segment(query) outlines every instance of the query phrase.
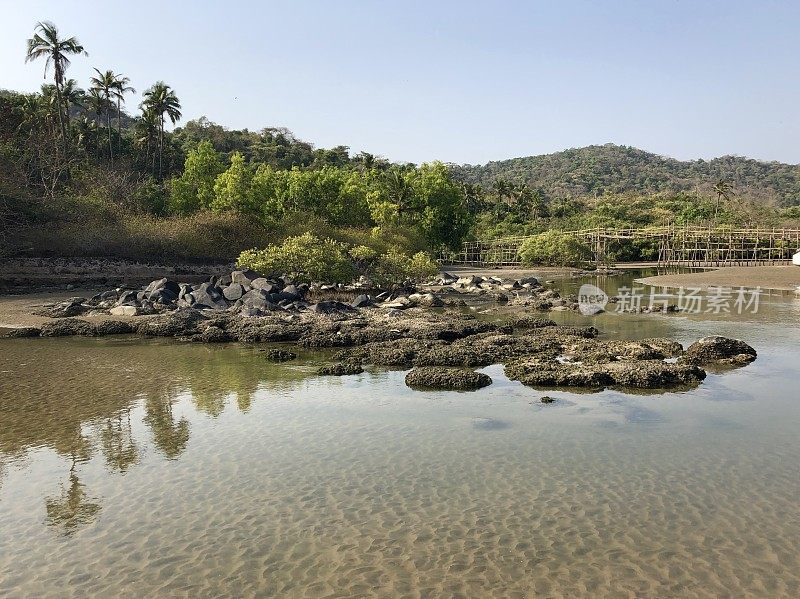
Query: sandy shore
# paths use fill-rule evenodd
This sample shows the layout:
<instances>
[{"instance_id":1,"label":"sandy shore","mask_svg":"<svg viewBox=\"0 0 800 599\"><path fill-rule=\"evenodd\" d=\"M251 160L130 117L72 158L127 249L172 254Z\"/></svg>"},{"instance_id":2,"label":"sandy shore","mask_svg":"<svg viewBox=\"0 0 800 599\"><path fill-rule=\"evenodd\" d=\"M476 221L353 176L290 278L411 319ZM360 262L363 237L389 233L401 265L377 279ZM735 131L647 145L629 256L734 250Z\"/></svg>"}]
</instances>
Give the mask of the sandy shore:
<instances>
[{"instance_id":1,"label":"sandy shore","mask_svg":"<svg viewBox=\"0 0 800 599\"><path fill-rule=\"evenodd\" d=\"M753 288L759 287L763 289L793 291L800 287L800 266L752 266L750 267L727 267L714 270L680 274L669 274L643 278L636 281L644 284L662 287L677 287L706 289L710 287Z\"/></svg>"}]
</instances>

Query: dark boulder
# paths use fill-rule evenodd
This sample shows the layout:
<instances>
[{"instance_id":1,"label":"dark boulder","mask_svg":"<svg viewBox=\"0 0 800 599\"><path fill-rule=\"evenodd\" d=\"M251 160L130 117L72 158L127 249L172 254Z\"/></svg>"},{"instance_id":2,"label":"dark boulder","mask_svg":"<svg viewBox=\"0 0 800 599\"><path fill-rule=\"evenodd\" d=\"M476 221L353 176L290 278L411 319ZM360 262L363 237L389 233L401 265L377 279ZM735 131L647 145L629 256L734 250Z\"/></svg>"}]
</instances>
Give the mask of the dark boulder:
<instances>
[{"instance_id":1,"label":"dark boulder","mask_svg":"<svg viewBox=\"0 0 800 599\"><path fill-rule=\"evenodd\" d=\"M536 277L525 277L516 281L517 284L522 287L526 286L531 287L538 287L540 283Z\"/></svg>"},{"instance_id":2,"label":"dark boulder","mask_svg":"<svg viewBox=\"0 0 800 599\"><path fill-rule=\"evenodd\" d=\"M710 336L699 340L688 347L684 359L686 363L700 366L717 364L724 365L745 365L755 360L757 356L756 350L743 341L719 336Z\"/></svg>"},{"instance_id":3,"label":"dark boulder","mask_svg":"<svg viewBox=\"0 0 800 599\"><path fill-rule=\"evenodd\" d=\"M252 282L257 279L262 278L260 274L248 269L243 270L239 270L231 272L231 283L238 283L249 288Z\"/></svg>"},{"instance_id":4,"label":"dark boulder","mask_svg":"<svg viewBox=\"0 0 800 599\"><path fill-rule=\"evenodd\" d=\"M420 389L453 390L473 390L488 386L492 383L492 379L486 374L458 368L440 367L418 367L411 370L405 377L405 384L411 388Z\"/></svg>"},{"instance_id":5,"label":"dark boulder","mask_svg":"<svg viewBox=\"0 0 800 599\"><path fill-rule=\"evenodd\" d=\"M333 364L325 365L319 368L317 374L325 376L342 376L359 374L363 372L363 368L360 363L353 361L349 361L347 362L342 362Z\"/></svg>"},{"instance_id":6,"label":"dark boulder","mask_svg":"<svg viewBox=\"0 0 800 599\"><path fill-rule=\"evenodd\" d=\"M223 310L229 308L221 290L217 287L209 283L204 283L200 285L192 293L195 299L195 304L210 308Z\"/></svg>"},{"instance_id":7,"label":"dark boulder","mask_svg":"<svg viewBox=\"0 0 800 599\"><path fill-rule=\"evenodd\" d=\"M232 283L223 289L223 295L226 300L233 302L240 299L244 295L245 291L244 287L238 283Z\"/></svg>"},{"instance_id":8,"label":"dark boulder","mask_svg":"<svg viewBox=\"0 0 800 599\"><path fill-rule=\"evenodd\" d=\"M269 280L265 278L262 277L252 280L249 288L261 290L268 294L273 293L280 291L280 286Z\"/></svg>"},{"instance_id":9,"label":"dark boulder","mask_svg":"<svg viewBox=\"0 0 800 599\"><path fill-rule=\"evenodd\" d=\"M163 289L168 290L177 297L180 291L180 285L176 282L163 277L162 279L152 281L145 289L146 294L151 294L156 291Z\"/></svg>"},{"instance_id":10,"label":"dark boulder","mask_svg":"<svg viewBox=\"0 0 800 599\"><path fill-rule=\"evenodd\" d=\"M368 307L373 305L373 302L369 295L362 294L362 295L357 296L351 305L354 308L363 308Z\"/></svg>"}]
</instances>

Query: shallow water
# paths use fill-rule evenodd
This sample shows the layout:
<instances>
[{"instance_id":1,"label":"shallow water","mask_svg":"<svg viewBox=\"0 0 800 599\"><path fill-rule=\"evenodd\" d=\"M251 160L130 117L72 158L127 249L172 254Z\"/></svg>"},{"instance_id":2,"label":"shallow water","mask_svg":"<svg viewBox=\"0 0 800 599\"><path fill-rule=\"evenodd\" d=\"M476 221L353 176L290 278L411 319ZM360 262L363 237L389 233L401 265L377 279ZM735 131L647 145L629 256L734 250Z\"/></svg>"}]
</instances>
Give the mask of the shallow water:
<instances>
[{"instance_id":1,"label":"shallow water","mask_svg":"<svg viewBox=\"0 0 800 599\"><path fill-rule=\"evenodd\" d=\"M548 391L557 403L541 405L541 392L507 381L498 367L487 368L496 384L475 393L415 392L402 385L403 373L377 370L339 380L312 376L322 356L309 353L293 364L271 365L250 345L209 346L127 338L0 340L0 596L64 597L263 596L300 597L397 596L615 596L718 596L795 597L800 595L800 395L797 391L800 300L780 294L764 297L756 315L601 315L592 319L556 312L559 321L593 323L611 337L669 336L686 343L713 332L743 338L759 350L759 360L743 369L712 375L694 391L636 396L616 391L588 394ZM612 293L629 279L600 280Z\"/></svg>"}]
</instances>

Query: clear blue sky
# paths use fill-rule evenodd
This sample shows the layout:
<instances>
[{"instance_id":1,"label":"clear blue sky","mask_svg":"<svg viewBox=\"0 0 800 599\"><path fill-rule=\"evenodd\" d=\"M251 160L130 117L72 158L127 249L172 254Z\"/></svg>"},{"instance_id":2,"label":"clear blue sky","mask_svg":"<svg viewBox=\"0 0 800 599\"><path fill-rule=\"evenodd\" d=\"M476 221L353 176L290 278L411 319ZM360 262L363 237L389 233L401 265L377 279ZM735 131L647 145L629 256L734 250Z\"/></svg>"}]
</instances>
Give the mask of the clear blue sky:
<instances>
[{"instance_id":1,"label":"clear blue sky","mask_svg":"<svg viewBox=\"0 0 800 599\"><path fill-rule=\"evenodd\" d=\"M43 64L23 63L25 42L37 20L53 20L65 34L77 35L91 56L75 59L68 74L85 85L92 67L124 72L139 91L161 78L174 87L183 103L185 120L203 115L230 128L284 126L318 146L346 145L397 160L420 162L433 159L474 163L608 142L630 145L683 159L731 154L800 163L800 1L564 0L545 2L444 2L295 1L93 2L0 0L0 87L31 92L41 84Z\"/></svg>"}]
</instances>

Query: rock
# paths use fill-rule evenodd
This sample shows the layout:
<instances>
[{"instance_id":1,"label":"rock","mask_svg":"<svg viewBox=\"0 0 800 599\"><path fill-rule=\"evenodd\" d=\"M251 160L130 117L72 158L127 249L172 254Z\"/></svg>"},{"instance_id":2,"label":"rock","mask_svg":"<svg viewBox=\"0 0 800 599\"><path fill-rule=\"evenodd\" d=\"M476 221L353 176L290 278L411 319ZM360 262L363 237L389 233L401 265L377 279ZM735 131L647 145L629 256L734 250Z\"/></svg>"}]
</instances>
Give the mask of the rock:
<instances>
[{"instance_id":1,"label":"rock","mask_svg":"<svg viewBox=\"0 0 800 599\"><path fill-rule=\"evenodd\" d=\"M411 388L420 389L455 390L475 390L490 385L493 381L488 375L465 369L442 367L418 367L411 370L405 377L405 384Z\"/></svg>"},{"instance_id":2,"label":"rock","mask_svg":"<svg viewBox=\"0 0 800 599\"><path fill-rule=\"evenodd\" d=\"M134 332L134 328L132 324L128 322L112 320L105 321L102 321L95 324L95 334L98 336L115 335L130 334Z\"/></svg>"},{"instance_id":3,"label":"rock","mask_svg":"<svg viewBox=\"0 0 800 599\"><path fill-rule=\"evenodd\" d=\"M660 360L639 360L604 362L597 363L567 362L534 356L509 362L505 367L506 375L511 379L533 387L577 387L599 389L610 386L649 389L657 389L694 386L705 378L706 374L702 369L692 365L667 363Z\"/></svg>"},{"instance_id":4,"label":"rock","mask_svg":"<svg viewBox=\"0 0 800 599\"><path fill-rule=\"evenodd\" d=\"M250 288L253 289L263 290L266 294L276 293L280 291L280 287L269 280L260 276L259 278L253 280L250 284Z\"/></svg>"},{"instance_id":5,"label":"rock","mask_svg":"<svg viewBox=\"0 0 800 599\"><path fill-rule=\"evenodd\" d=\"M232 283L223 289L223 295L226 300L233 302L237 300L241 299L245 292L244 287L239 283Z\"/></svg>"},{"instance_id":6,"label":"rock","mask_svg":"<svg viewBox=\"0 0 800 599\"><path fill-rule=\"evenodd\" d=\"M255 280L263 277L254 271L247 269L243 270L232 271L230 277L231 279L231 283L237 283L248 288L252 287L251 283Z\"/></svg>"},{"instance_id":7,"label":"rock","mask_svg":"<svg viewBox=\"0 0 800 599\"><path fill-rule=\"evenodd\" d=\"M347 362L343 362L321 366L317 372L318 375L333 376L355 375L363 372L363 368L360 363L353 361L349 361Z\"/></svg>"},{"instance_id":8,"label":"rock","mask_svg":"<svg viewBox=\"0 0 800 599\"><path fill-rule=\"evenodd\" d=\"M199 333L197 325L206 318L198 311L189 307L189 309L179 309L167 314L156 316L140 321L136 326L136 332L141 335L148 336L159 336L166 337L189 336Z\"/></svg>"},{"instance_id":9,"label":"rock","mask_svg":"<svg viewBox=\"0 0 800 599\"><path fill-rule=\"evenodd\" d=\"M133 290L127 290L129 291L124 291L120 294L119 298L116 303L117 306L126 305L135 305L138 303L137 292Z\"/></svg>"},{"instance_id":10,"label":"rock","mask_svg":"<svg viewBox=\"0 0 800 599\"><path fill-rule=\"evenodd\" d=\"M204 306L209 308L223 310L229 307L220 289L208 283L203 283L191 293L195 299L194 307Z\"/></svg>"},{"instance_id":11,"label":"rock","mask_svg":"<svg viewBox=\"0 0 800 599\"><path fill-rule=\"evenodd\" d=\"M120 305L112 308L108 312L112 315L119 316L136 316L139 314L139 310L136 306L128 305Z\"/></svg>"},{"instance_id":12,"label":"rock","mask_svg":"<svg viewBox=\"0 0 800 599\"><path fill-rule=\"evenodd\" d=\"M556 401L555 398L548 396L542 396L540 400L542 404L543 403L547 404L552 403Z\"/></svg>"},{"instance_id":13,"label":"rock","mask_svg":"<svg viewBox=\"0 0 800 599\"><path fill-rule=\"evenodd\" d=\"M515 283L520 287L528 287L526 288L535 287L539 287L539 280L535 277L525 277L517 280Z\"/></svg>"},{"instance_id":14,"label":"rock","mask_svg":"<svg viewBox=\"0 0 800 599\"><path fill-rule=\"evenodd\" d=\"M429 307L444 307L444 301L436 295L429 293L419 294L421 293L416 293L408 296L408 301L414 304Z\"/></svg>"},{"instance_id":15,"label":"rock","mask_svg":"<svg viewBox=\"0 0 800 599\"><path fill-rule=\"evenodd\" d=\"M264 356L268 361L275 362L284 362L296 359L297 355L293 352L279 349L271 349L267 350L264 350Z\"/></svg>"},{"instance_id":16,"label":"rock","mask_svg":"<svg viewBox=\"0 0 800 599\"><path fill-rule=\"evenodd\" d=\"M59 320L57 321L44 324L41 328L40 337L55 337L81 335L82 336L95 336L95 328L91 323L80 320Z\"/></svg>"},{"instance_id":17,"label":"rock","mask_svg":"<svg viewBox=\"0 0 800 599\"><path fill-rule=\"evenodd\" d=\"M81 302L85 301L84 298L74 298L34 313L52 318L66 318L80 315L88 312L91 308L88 306L84 306Z\"/></svg>"},{"instance_id":18,"label":"rock","mask_svg":"<svg viewBox=\"0 0 800 599\"><path fill-rule=\"evenodd\" d=\"M463 287L469 287L476 286L483 282L483 278L479 276L471 275L472 276L461 277L456 280L455 285Z\"/></svg>"},{"instance_id":19,"label":"rock","mask_svg":"<svg viewBox=\"0 0 800 599\"><path fill-rule=\"evenodd\" d=\"M228 342L232 340L225 330L218 326L212 326L207 327L197 336L197 340L206 343L219 343Z\"/></svg>"},{"instance_id":20,"label":"rock","mask_svg":"<svg viewBox=\"0 0 800 599\"><path fill-rule=\"evenodd\" d=\"M710 336L701 339L689 346L683 359L686 363L700 366L713 364L728 365L745 365L755 360L757 356L756 350L743 341L719 336Z\"/></svg>"},{"instance_id":21,"label":"rock","mask_svg":"<svg viewBox=\"0 0 800 599\"><path fill-rule=\"evenodd\" d=\"M404 296L400 296L391 301L383 303L382 307L390 309L404 310L416 306L414 302L409 299L411 298Z\"/></svg>"},{"instance_id":22,"label":"rock","mask_svg":"<svg viewBox=\"0 0 800 599\"><path fill-rule=\"evenodd\" d=\"M357 296L351 305L354 308L363 308L368 307L373 305L373 302L369 295L362 294L362 295Z\"/></svg>"},{"instance_id":23,"label":"rock","mask_svg":"<svg viewBox=\"0 0 800 599\"><path fill-rule=\"evenodd\" d=\"M355 311L354 307L345 303L337 301L321 301L311 307L312 311L318 314L323 314L346 313Z\"/></svg>"},{"instance_id":24,"label":"rock","mask_svg":"<svg viewBox=\"0 0 800 599\"><path fill-rule=\"evenodd\" d=\"M147 299L151 302L165 305L174 303L178 298L178 293L175 292L168 288L164 287L151 292L147 295Z\"/></svg>"},{"instance_id":25,"label":"rock","mask_svg":"<svg viewBox=\"0 0 800 599\"><path fill-rule=\"evenodd\" d=\"M21 327L12 329L4 335L7 338L21 338L36 337L40 336L41 329L36 327Z\"/></svg>"},{"instance_id":26,"label":"rock","mask_svg":"<svg viewBox=\"0 0 800 599\"><path fill-rule=\"evenodd\" d=\"M179 284L166 278L152 281L145 289L145 293L150 294L156 291L163 289L169 290L177 298L180 291L180 287Z\"/></svg>"},{"instance_id":27,"label":"rock","mask_svg":"<svg viewBox=\"0 0 800 599\"><path fill-rule=\"evenodd\" d=\"M452 285L458 281L458 277L455 276L446 272L442 272L438 279L438 280L441 285Z\"/></svg>"}]
</instances>

